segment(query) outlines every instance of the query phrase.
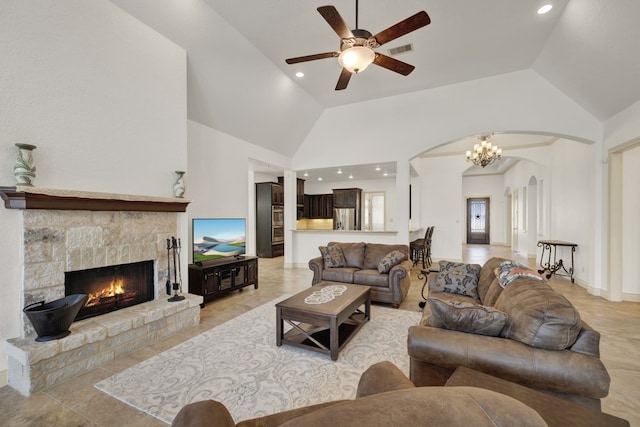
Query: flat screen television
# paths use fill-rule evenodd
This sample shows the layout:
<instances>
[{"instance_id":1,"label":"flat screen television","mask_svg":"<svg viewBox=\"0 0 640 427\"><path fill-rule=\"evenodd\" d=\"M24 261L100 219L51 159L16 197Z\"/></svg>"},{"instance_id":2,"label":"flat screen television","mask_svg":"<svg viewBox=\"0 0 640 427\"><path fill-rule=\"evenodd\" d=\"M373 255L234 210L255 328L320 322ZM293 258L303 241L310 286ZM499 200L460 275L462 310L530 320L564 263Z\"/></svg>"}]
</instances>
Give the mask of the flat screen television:
<instances>
[{"instance_id":1,"label":"flat screen television","mask_svg":"<svg viewBox=\"0 0 640 427\"><path fill-rule=\"evenodd\" d=\"M244 255L246 250L246 218L194 218L192 222L193 263L228 257L238 257Z\"/></svg>"}]
</instances>

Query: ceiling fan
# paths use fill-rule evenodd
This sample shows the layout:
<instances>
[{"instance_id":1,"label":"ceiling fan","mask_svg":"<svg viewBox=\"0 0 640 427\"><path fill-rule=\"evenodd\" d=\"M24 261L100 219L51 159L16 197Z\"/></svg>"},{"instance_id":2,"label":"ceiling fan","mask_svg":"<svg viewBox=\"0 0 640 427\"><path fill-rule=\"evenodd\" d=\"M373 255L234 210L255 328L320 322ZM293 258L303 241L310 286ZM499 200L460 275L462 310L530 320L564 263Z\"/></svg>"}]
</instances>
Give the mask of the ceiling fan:
<instances>
[{"instance_id":1,"label":"ceiling fan","mask_svg":"<svg viewBox=\"0 0 640 427\"><path fill-rule=\"evenodd\" d=\"M286 64L293 64L320 59L337 57L340 64L343 68L338 80L335 90L342 90L346 88L352 75L361 72L371 63L406 76L414 70L414 66L377 52L373 49L407 34L427 25L431 22L429 17L425 11L421 11L372 36L369 31L358 28L358 0L356 0L356 29L350 30L344 20L334 6L322 6L317 8L318 11L341 39L340 52L329 52L286 59Z\"/></svg>"}]
</instances>

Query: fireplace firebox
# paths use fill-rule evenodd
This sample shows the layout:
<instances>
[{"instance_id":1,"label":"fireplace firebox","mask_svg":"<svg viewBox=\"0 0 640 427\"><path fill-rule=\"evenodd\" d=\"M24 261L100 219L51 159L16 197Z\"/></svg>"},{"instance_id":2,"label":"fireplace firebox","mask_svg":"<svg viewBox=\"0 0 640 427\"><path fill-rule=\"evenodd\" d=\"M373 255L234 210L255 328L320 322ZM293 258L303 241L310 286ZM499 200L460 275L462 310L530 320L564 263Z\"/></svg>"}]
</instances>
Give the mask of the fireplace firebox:
<instances>
[{"instance_id":1,"label":"fireplace firebox","mask_svg":"<svg viewBox=\"0 0 640 427\"><path fill-rule=\"evenodd\" d=\"M82 294L87 294L87 302L75 318L75 321L104 314L110 312L146 302L154 299L154 260L75 271L65 273L65 295Z\"/></svg>"}]
</instances>

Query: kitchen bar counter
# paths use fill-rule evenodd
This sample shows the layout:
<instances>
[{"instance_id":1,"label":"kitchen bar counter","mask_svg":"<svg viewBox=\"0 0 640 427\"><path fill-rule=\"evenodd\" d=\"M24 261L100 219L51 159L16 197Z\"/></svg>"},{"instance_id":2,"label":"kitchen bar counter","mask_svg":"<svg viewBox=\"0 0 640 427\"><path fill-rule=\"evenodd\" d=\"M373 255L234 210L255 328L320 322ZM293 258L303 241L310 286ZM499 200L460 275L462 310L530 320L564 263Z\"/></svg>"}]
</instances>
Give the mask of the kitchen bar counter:
<instances>
[{"instance_id":1,"label":"kitchen bar counter","mask_svg":"<svg viewBox=\"0 0 640 427\"><path fill-rule=\"evenodd\" d=\"M344 230L322 229L294 229L290 231L298 233L338 233L342 234L345 233L363 235L363 234L386 235L397 235L398 231L377 231L355 230Z\"/></svg>"}]
</instances>

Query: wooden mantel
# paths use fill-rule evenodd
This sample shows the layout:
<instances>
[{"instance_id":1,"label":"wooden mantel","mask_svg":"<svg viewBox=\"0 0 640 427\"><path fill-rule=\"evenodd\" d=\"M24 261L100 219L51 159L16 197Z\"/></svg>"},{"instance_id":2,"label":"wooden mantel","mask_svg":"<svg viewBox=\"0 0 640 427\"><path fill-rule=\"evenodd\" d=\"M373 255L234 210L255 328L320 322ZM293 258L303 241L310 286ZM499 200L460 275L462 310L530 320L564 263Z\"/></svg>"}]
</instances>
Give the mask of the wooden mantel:
<instances>
[{"instance_id":1,"label":"wooden mantel","mask_svg":"<svg viewBox=\"0 0 640 427\"><path fill-rule=\"evenodd\" d=\"M67 190L47 189L20 186L22 187L0 187L0 194L7 209L33 209L56 210L121 211L172 212L185 212L190 201L185 199L116 194Z\"/></svg>"}]
</instances>

